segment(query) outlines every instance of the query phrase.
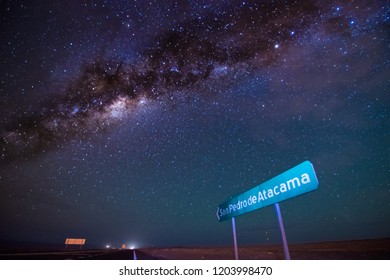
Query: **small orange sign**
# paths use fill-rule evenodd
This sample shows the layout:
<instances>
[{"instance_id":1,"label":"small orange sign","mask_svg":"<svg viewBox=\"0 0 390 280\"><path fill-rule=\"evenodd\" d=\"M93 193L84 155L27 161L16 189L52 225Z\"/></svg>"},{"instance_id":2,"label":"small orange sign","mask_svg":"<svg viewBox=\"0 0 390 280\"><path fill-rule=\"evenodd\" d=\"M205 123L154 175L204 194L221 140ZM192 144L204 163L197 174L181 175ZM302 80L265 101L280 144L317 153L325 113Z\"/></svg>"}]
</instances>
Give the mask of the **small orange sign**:
<instances>
[{"instance_id":1,"label":"small orange sign","mask_svg":"<svg viewBox=\"0 0 390 280\"><path fill-rule=\"evenodd\" d=\"M86 241L86 239L80 239L68 238L65 240L65 244L68 245L84 245Z\"/></svg>"}]
</instances>

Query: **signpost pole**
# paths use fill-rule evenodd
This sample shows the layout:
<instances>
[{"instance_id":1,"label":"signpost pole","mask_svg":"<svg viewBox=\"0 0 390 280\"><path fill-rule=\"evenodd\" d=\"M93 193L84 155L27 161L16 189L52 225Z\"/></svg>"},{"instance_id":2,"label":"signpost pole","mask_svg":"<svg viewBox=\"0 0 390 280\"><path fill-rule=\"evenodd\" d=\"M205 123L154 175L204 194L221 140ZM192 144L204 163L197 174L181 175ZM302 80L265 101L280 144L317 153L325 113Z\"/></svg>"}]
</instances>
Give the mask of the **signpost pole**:
<instances>
[{"instance_id":1,"label":"signpost pole","mask_svg":"<svg viewBox=\"0 0 390 280\"><path fill-rule=\"evenodd\" d=\"M287 241L285 232L283 222L279 205L279 203L275 203L275 209L277 214L278 220L283 242L283 246L284 256L286 260L290 260L291 259L290 256Z\"/></svg>"},{"instance_id":2,"label":"signpost pole","mask_svg":"<svg viewBox=\"0 0 390 280\"><path fill-rule=\"evenodd\" d=\"M286 260L290 260L290 255L283 223L280 208L278 202L282 201L316 190L318 187L318 182L313 165L310 161L305 161L300 164L257 186L226 201L218 206L216 216L219 222L229 219L232 219L233 234L234 240L235 259L238 259L236 232L234 217L274 204L277 215L283 243L284 256Z\"/></svg>"},{"instance_id":3,"label":"signpost pole","mask_svg":"<svg viewBox=\"0 0 390 280\"><path fill-rule=\"evenodd\" d=\"M237 241L236 234L235 219L236 218L232 217L232 228L233 232L234 246L234 250L235 260L238 260L238 254Z\"/></svg>"}]
</instances>

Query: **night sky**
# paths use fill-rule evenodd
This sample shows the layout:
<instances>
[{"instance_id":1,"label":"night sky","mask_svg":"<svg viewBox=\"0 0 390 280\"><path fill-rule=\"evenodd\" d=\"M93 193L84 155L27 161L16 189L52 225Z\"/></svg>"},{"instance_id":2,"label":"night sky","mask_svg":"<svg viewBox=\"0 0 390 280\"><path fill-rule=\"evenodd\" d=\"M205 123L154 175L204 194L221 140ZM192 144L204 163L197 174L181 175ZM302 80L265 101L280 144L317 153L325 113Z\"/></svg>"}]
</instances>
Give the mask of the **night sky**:
<instances>
[{"instance_id":1,"label":"night sky","mask_svg":"<svg viewBox=\"0 0 390 280\"><path fill-rule=\"evenodd\" d=\"M318 190L280 203L288 241L292 243L337 240L390 237L390 5L388 1L156 1L10 1L3 1L1 8L0 89L0 239L63 244L66 237L87 238L87 243L101 245L127 243L137 247L230 245L233 241L230 221L218 222L215 214L218 205L306 160L313 162L319 182ZM281 239L274 207L269 206L236 218L238 244L280 243Z\"/></svg>"}]
</instances>

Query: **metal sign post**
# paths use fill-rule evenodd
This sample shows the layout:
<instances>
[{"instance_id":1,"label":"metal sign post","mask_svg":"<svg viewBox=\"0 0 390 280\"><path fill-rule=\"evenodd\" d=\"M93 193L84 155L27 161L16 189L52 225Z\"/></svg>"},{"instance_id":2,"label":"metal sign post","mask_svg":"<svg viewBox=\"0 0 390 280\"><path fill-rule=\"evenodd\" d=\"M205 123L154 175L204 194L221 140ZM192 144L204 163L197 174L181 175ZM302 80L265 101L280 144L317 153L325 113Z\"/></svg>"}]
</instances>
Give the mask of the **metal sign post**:
<instances>
[{"instance_id":1,"label":"metal sign post","mask_svg":"<svg viewBox=\"0 0 390 280\"><path fill-rule=\"evenodd\" d=\"M235 217L264 207L274 204L277 215L283 243L284 256L286 260L290 260L290 256L285 232L279 205L278 202L282 201L316 190L318 187L318 180L313 166L310 161L305 161L300 164L259 185L224 202L217 207L216 216L219 222L230 219L232 219L233 235L234 241L235 259L238 259L237 244L235 224Z\"/></svg>"},{"instance_id":2,"label":"metal sign post","mask_svg":"<svg viewBox=\"0 0 390 280\"><path fill-rule=\"evenodd\" d=\"M291 259L290 257L288 245L286 236L285 232L282 218L280 208L279 203L275 203L275 208L277 215L280 229L282 237L283 244L283 248L285 260L289 260Z\"/></svg>"},{"instance_id":3,"label":"metal sign post","mask_svg":"<svg viewBox=\"0 0 390 280\"><path fill-rule=\"evenodd\" d=\"M234 217L230 220L232 220L232 228L233 232L234 248L234 252L235 260L238 260L238 252L237 241L236 232L235 219Z\"/></svg>"},{"instance_id":4,"label":"metal sign post","mask_svg":"<svg viewBox=\"0 0 390 280\"><path fill-rule=\"evenodd\" d=\"M318 187L318 182L312 163L308 161L302 163L267 181L257 186L226 201L218 206L216 214L218 221L222 221L277 203L317 189Z\"/></svg>"}]
</instances>

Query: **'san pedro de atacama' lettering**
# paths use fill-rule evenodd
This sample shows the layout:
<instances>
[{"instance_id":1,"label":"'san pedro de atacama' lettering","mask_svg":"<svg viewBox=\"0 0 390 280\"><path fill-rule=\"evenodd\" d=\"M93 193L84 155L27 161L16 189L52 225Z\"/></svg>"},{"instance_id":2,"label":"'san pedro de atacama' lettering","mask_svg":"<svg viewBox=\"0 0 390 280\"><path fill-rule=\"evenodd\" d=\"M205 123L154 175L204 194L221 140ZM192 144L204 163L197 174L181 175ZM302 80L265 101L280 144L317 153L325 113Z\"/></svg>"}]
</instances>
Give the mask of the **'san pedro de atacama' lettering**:
<instances>
[{"instance_id":1,"label":"'san pedro de atacama' lettering","mask_svg":"<svg viewBox=\"0 0 390 280\"><path fill-rule=\"evenodd\" d=\"M266 182L259 185L250 190L239 195L220 205L217 210L217 217L219 221L225 220L278 202L317 189L318 185L318 181L312 164L308 161L306 161Z\"/></svg>"}]
</instances>

